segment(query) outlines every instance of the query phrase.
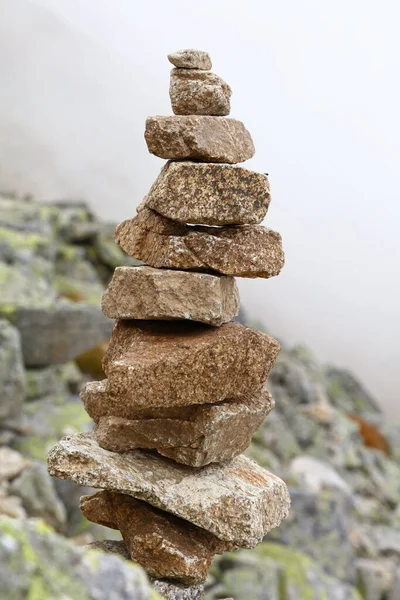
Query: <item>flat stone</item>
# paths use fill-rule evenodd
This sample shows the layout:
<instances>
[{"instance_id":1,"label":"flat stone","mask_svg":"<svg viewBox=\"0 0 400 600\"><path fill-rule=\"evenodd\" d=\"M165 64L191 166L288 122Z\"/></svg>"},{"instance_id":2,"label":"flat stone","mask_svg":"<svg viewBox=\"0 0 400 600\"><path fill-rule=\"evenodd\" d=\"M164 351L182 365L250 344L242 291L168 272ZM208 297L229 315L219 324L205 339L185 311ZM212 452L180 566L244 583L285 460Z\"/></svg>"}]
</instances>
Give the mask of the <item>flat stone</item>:
<instances>
[{"instance_id":1,"label":"flat stone","mask_svg":"<svg viewBox=\"0 0 400 600\"><path fill-rule=\"evenodd\" d=\"M196 414L200 409L202 405L182 406L143 406L127 405L116 398L113 398L107 390L108 384L107 380L88 382L81 392L80 396L86 410L90 417L97 423L103 417L114 416L121 417L125 419L157 419L161 418L170 419L174 419L191 420L196 418Z\"/></svg>"},{"instance_id":2,"label":"flat stone","mask_svg":"<svg viewBox=\"0 0 400 600\"><path fill-rule=\"evenodd\" d=\"M153 507L128 495L106 491L102 491L95 494L81 497L80 507L83 514L89 521L119 530L124 540L131 559L141 565L151 577L173 579L189 585L201 583L205 580L214 555L225 551L230 546L217 538L211 533L177 517Z\"/></svg>"},{"instance_id":3,"label":"flat stone","mask_svg":"<svg viewBox=\"0 0 400 600\"><path fill-rule=\"evenodd\" d=\"M101 418L95 431L95 437L100 446L111 451L121 452L138 448L156 449L159 453L183 464L198 467L214 462L219 462L233 458L242 452L249 446L252 436L274 405L272 398L265 389L254 398L249 398L242 401L226 401L213 405L199 405L189 420L161 418L130 420L113 416Z\"/></svg>"},{"instance_id":4,"label":"flat stone","mask_svg":"<svg viewBox=\"0 0 400 600\"><path fill-rule=\"evenodd\" d=\"M288 514L290 499L284 482L242 455L222 464L213 464L200 469L184 466L149 452L134 450L120 454L102 449L90 434L78 434L64 438L50 450L48 457L48 467L51 475L64 479L69 479L80 485L109 490L127 494L173 514L211 532L217 537L238 547L254 547L268 531L277 526Z\"/></svg>"},{"instance_id":5,"label":"flat stone","mask_svg":"<svg viewBox=\"0 0 400 600\"><path fill-rule=\"evenodd\" d=\"M220 77L216 74L195 69L184 69L176 68L171 70L170 87L169 92L173 112L177 115L204 115L225 116L230 113L230 99L232 91L229 85Z\"/></svg>"},{"instance_id":6,"label":"flat stone","mask_svg":"<svg viewBox=\"0 0 400 600\"><path fill-rule=\"evenodd\" d=\"M250 134L241 121L222 117L206 116L154 116L146 119L145 137L149 152L161 158L168 159L189 159L207 162L236 164L250 159L254 154L255 148Z\"/></svg>"},{"instance_id":7,"label":"flat stone","mask_svg":"<svg viewBox=\"0 0 400 600\"><path fill-rule=\"evenodd\" d=\"M102 311L108 317L114 319L161 320L191 320L217 326L230 321L239 311L239 293L234 278L224 276L193 272L160 269L144 266L137 267L119 267L115 269L112 279L102 298Z\"/></svg>"},{"instance_id":8,"label":"flat stone","mask_svg":"<svg viewBox=\"0 0 400 600\"><path fill-rule=\"evenodd\" d=\"M189 161L179 162L170 161L166 163L157 179L152 186L145 200L145 206L154 210L168 218L183 223L214 225L240 225L260 223L266 215L270 200L269 183L266 175L254 172L239 166L211 163L197 163Z\"/></svg>"},{"instance_id":9,"label":"flat stone","mask_svg":"<svg viewBox=\"0 0 400 600\"><path fill-rule=\"evenodd\" d=\"M118 321L114 327L112 337L103 361L103 367L108 379L107 390L112 394L115 406L121 402L138 406L178 406L198 404L213 404L227 398L235 398L259 392L266 380L280 349L279 343L268 335L234 322L227 323L217 328L191 322Z\"/></svg>"},{"instance_id":10,"label":"flat stone","mask_svg":"<svg viewBox=\"0 0 400 600\"><path fill-rule=\"evenodd\" d=\"M255 225L219 228L199 226L193 227L174 222L152 210L145 208L139 212L137 216L120 224L116 229L115 240L127 254L157 268L209 270L211 269L222 274L240 277L257 277L268 278L279 274L284 264L284 255L280 234L263 226Z\"/></svg>"},{"instance_id":11,"label":"flat stone","mask_svg":"<svg viewBox=\"0 0 400 600\"><path fill-rule=\"evenodd\" d=\"M204 51L193 49L185 49L169 54L168 59L175 67L189 69L209 70L212 68L212 64L211 59L208 53Z\"/></svg>"}]
</instances>

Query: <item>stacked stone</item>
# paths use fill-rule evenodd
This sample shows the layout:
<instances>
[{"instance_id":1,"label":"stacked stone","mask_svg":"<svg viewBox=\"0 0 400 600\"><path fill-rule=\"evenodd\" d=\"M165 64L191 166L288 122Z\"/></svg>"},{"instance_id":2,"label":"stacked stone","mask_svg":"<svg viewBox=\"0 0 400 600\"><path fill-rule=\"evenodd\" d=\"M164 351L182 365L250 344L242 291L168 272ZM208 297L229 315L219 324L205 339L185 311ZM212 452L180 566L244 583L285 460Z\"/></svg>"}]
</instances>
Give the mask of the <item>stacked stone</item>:
<instances>
[{"instance_id":1,"label":"stacked stone","mask_svg":"<svg viewBox=\"0 0 400 600\"><path fill-rule=\"evenodd\" d=\"M254 155L252 138L241 122L229 118L231 89L221 78L210 72L211 62L208 53L187 49L168 56L172 65L170 94L174 115L147 118L145 136L150 153L169 160L138 209L137 216L119 225L114 238L129 256L144 262L146 266L117 268L102 300L103 314L117 320L103 365L107 380L88 383L82 393L82 400L95 425L93 433L65 437L49 453L50 474L103 490L80 501L83 514L91 521L120 530L125 544L123 552L146 569L151 577L190 586L203 583L214 554L233 549L253 547L288 515L289 497L284 482L241 454L274 404L264 385L279 351L279 343L267 335L232 321L239 311L239 295L234 277L269 277L279 274L284 262L280 235L259 225L266 214L270 200L268 177L236 165Z\"/></svg>"}]
</instances>

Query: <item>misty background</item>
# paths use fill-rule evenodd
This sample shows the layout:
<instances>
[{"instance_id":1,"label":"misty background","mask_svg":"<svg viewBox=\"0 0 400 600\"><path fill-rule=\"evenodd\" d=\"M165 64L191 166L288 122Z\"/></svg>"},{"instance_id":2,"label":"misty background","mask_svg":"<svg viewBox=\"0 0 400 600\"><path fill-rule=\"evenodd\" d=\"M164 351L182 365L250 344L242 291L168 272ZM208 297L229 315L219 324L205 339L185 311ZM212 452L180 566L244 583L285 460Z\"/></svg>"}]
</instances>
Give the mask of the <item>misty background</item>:
<instances>
[{"instance_id":1,"label":"misty background","mask_svg":"<svg viewBox=\"0 0 400 600\"><path fill-rule=\"evenodd\" d=\"M187 2L180 0L133 3L127 0L0 0L0 189L47 200L67 198L85 199L102 218L119 221L132 216L164 162L148 154L143 135L146 116L171 113L168 92L170 66L166 54L184 47L202 48L212 54L213 70L233 87L231 116L244 121L256 144L256 156L244 166L269 173L273 200L264 224L282 233L287 263L280 277L267 280L239 280L242 302L247 311L264 321L269 331L287 343L306 342L321 359L352 369L391 413L397 412L400 320L399 152L400 148L400 40L398 34L400 5L394 1L337 0L334 4L315 0Z\"/></svg>"}]
</instances>

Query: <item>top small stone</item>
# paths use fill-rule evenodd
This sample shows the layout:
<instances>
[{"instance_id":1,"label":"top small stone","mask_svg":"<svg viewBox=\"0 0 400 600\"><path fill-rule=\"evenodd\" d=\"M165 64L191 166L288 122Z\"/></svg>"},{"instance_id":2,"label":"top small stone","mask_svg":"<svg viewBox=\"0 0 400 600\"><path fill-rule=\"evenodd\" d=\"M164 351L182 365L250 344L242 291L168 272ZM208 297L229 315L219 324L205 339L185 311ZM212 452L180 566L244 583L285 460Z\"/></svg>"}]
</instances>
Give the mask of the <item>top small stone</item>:
<instances>
[{"instance_id":1,"label":"top small stone","mask_svg":"<svg viewBox=\"0 0 400 600\"><path fill-rule=\"evenodd\" d=\"M190 49L184 49L168 55L168 59L175 67L189 69L210 70L212 66L211 58L208 53L200 50Z\"/></svg>"}]
</instances>

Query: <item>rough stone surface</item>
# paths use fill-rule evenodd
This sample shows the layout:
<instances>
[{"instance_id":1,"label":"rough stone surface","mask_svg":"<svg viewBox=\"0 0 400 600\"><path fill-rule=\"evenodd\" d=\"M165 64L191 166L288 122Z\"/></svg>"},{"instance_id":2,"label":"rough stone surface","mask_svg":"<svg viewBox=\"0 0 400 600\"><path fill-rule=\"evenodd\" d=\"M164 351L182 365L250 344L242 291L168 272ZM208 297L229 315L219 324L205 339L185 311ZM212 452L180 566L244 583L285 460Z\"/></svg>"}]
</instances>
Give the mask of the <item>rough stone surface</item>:
<instances>
[{"instance_id":1,"label":"rough stone surface","mask_svg":"<svg viewBox=\"0 0 400 600\"><path fill-rule=\"evenodd\" d=\"M171 71L170 87L169 92L173 112L177 115L202 115L225 116L230 113L230 99L232 92L230 86L220 77L214 73L193 69L182 69L176 68Z\"/></svg>"},{"instance_id":2,"label":"rough stone surface","mask_svg":"<svg viewBox=\"0 0 400 600\"><path fill-rule=\"evenodd\" d=\"M15 317L15 323L20 333L22 348L25 364L29 366L42 366L65 363L74 358L85 350L108 338L111 332L111 325L101 312L99 307L81 303L60 302L51 309L42 308L30 309L17 309Z\"/></svg>"},{"instance_id":3,"label":"rough stone surface","mask_svg":"<svg viewBox=\"0 0 400 600\"><path fill-rule=\"evenodd\" d=\"M100 381L88 382L84 387L80 395L86 411L93 420L97 423L102 417L115 416L130 420L139 419L161 419L159 418L172 419L191 420L196 418L196 413L201 409L201 405L183 406L144 406L126 405L122 402L116 402L115 398L111 397L107 389L107 380Z\"/></svg>"},{"instance_id":4,"label":"rough stone surface","mask_svg":"<svg viewBox=\"0 0 400 600\"><path fill-rule=\"evenodd\" d=\"M138 267L118 267L114 272L113 278L103 296L102 303L103 313L108 317L114 319L169 320L191 320L217 326L229 321L239 313L239 293L235 281L232 277L218 276L202 273L156 269L145 266Z\"/></svg>"},{"instance_id":5,"label":"rough stone surface","mask_svg":"<svg viewBox=\"0 0 400 600\"><path fill-rule=\"evenodd\" d=\"M156 579L149 577L151 587L161 594L164 600L203 600L204 596L204 587L202 584L198 585L187 586L176 582ZM130 560L130 556L124 541L106 540L93 542L86 546L87 549L99 550L105 552L118 555L126 560Z\"/></svg>"},{"instance_id":6,"label":"rough stone surface","mask_svg":"<svg viewBox=\"0 0 400 600\"><path fill-rule=\"evenodd\" d=\"M269 183L266 175L252 171L240 166L212 163L197 163L190 161L169 161L163 168L160 174L152 186L145 200L145 206L154 210L166 217L179 222L184 223L215 225L234 225L257 224L261 222L266 215L270 200Z\"/></svg>"},{"instance_id":7,"label":"rough stone surface","mask_svg":"<svg viewBox=\"0 0 400 600\"><path fill-rule=\"evenodd\" d=\"M46 524L39 520L20 520L0 517L0 587L2 600L68 600L161 600L161 596L151 589L143 569L116 556L110 556L98 551L81 549L63 537L55 534Z\"/></svg>"},{"instance_id":8,"label":"rough stone surface","mask_svg":"<svg viewBox=\"0 0 400 600\"><path fill-rule=\"evenodd\" d=\"M164 600L203 600L204 596L204 587L202 584L193 586L185 586L167 581L163 581L154 579L150 579L151 586L161 595Z\"/></svg>"},{"instance_id":9,"label":"rough stone surface","mask_svg":"<svg viewBox=\"0 0 400 600\"><path fill-rule=\"evenodd\" d=\"M220 539L239 547L254 547L270 529L278 526L282 520L287 517L290 501L286 486L282 480L241 455L231 461L198 469L180 465L170 460L148 452L137 450L119 454L102 449L90 435L79 434L65 437L49 451L48 466L51 475L71 480L78 484L127 494L173 514L211 532Z\"/></svg>"},{"instance_id":10,"label":"rough stone surface","mask_svg":"<svg viewBox=\"0 0 400 600\"><path fill-rule=\"evenodd\" d=\"M179 68L190 69L209 70L212 68L212 64L211 59L208 53L204 51L193 49L185 49L169 54L168 59L174 66Z\"/></svg>"},{"instance_id":11,"label":"rough stone surface","mask_svg":"<svg viewBox=\"0 0 400 600\"><path fill-rule=\"evenodd\" d=\"M222 274L243 277L268 278L279 274L284 264L284 256L280 234L262 226L256 225L217 228L200 226L192 227L175 222L146 207L135 218L122 222L116 229L115 240L127 254L157 268L184 269L193 269L200 270L211 269Z\"/></svg>"},{"instance_id":12,"label":"rough stone surface","mask_svg":"<svg viewBox=\"0 0 400 600\"><path fill-rule=\"evenodd\" d=\"M212 462L219 462L233 458L245 450L249 445L253 434L273 407L273 399L267 391L263 390L258 396L240 401L227 401L213 405L199 405L190 420L157 418L152 419L130 420L112 416L101 418L95 431L95 437L100 446L108 450L120 452L137 448L155 449L161 454L181 463L197 467L203 466Z\"/></svg>"},{"instance_id":13,"label":"rough stone surface","mask_svg":"<svg viewBox=\"0 0 400 600\"><path fill-rule=\"evenodd\" d=\"M214 328L191 322L118 321L114 328L112 338L102 364L108 379L107 390L111 395L108 401L116 405L122 402L136 406L179 406L197 404L213 404L227 398L238 398L260 391L274 363L280 348L279 343L268 335L233 322Z\"/></svg>"},{"instance_id":14,"label":"rough stone surface","mask_svg":"<svg viewBox=\"0 0 400 600\"><path fill-rule=\"evenodd\" d=\"M145 137L149 152L161 158L168 159L190 159L205 162L225 163L236 164L250 159L254 154L255 148L250 134L241 121L222 117L189 115L191 116L156 116L150 117L146 120Z\"/></svg>"},{"instance_id":15,"label":"rough stone surface","mask_svg":"<svg viewBox=\"0 0 400 600\"><path fill-rule=\"evenodd\" d=\"M128 495L105 491L101 491L93 495L81 497L80 507L85 517L92 522L119 530L124 540L131 559L142 566L150 576L176 580L189 585L204 582L214 554L224 552L229 546L217 538L211 533L177 517L155 508Z\"/></svg>"}]
</instances>

